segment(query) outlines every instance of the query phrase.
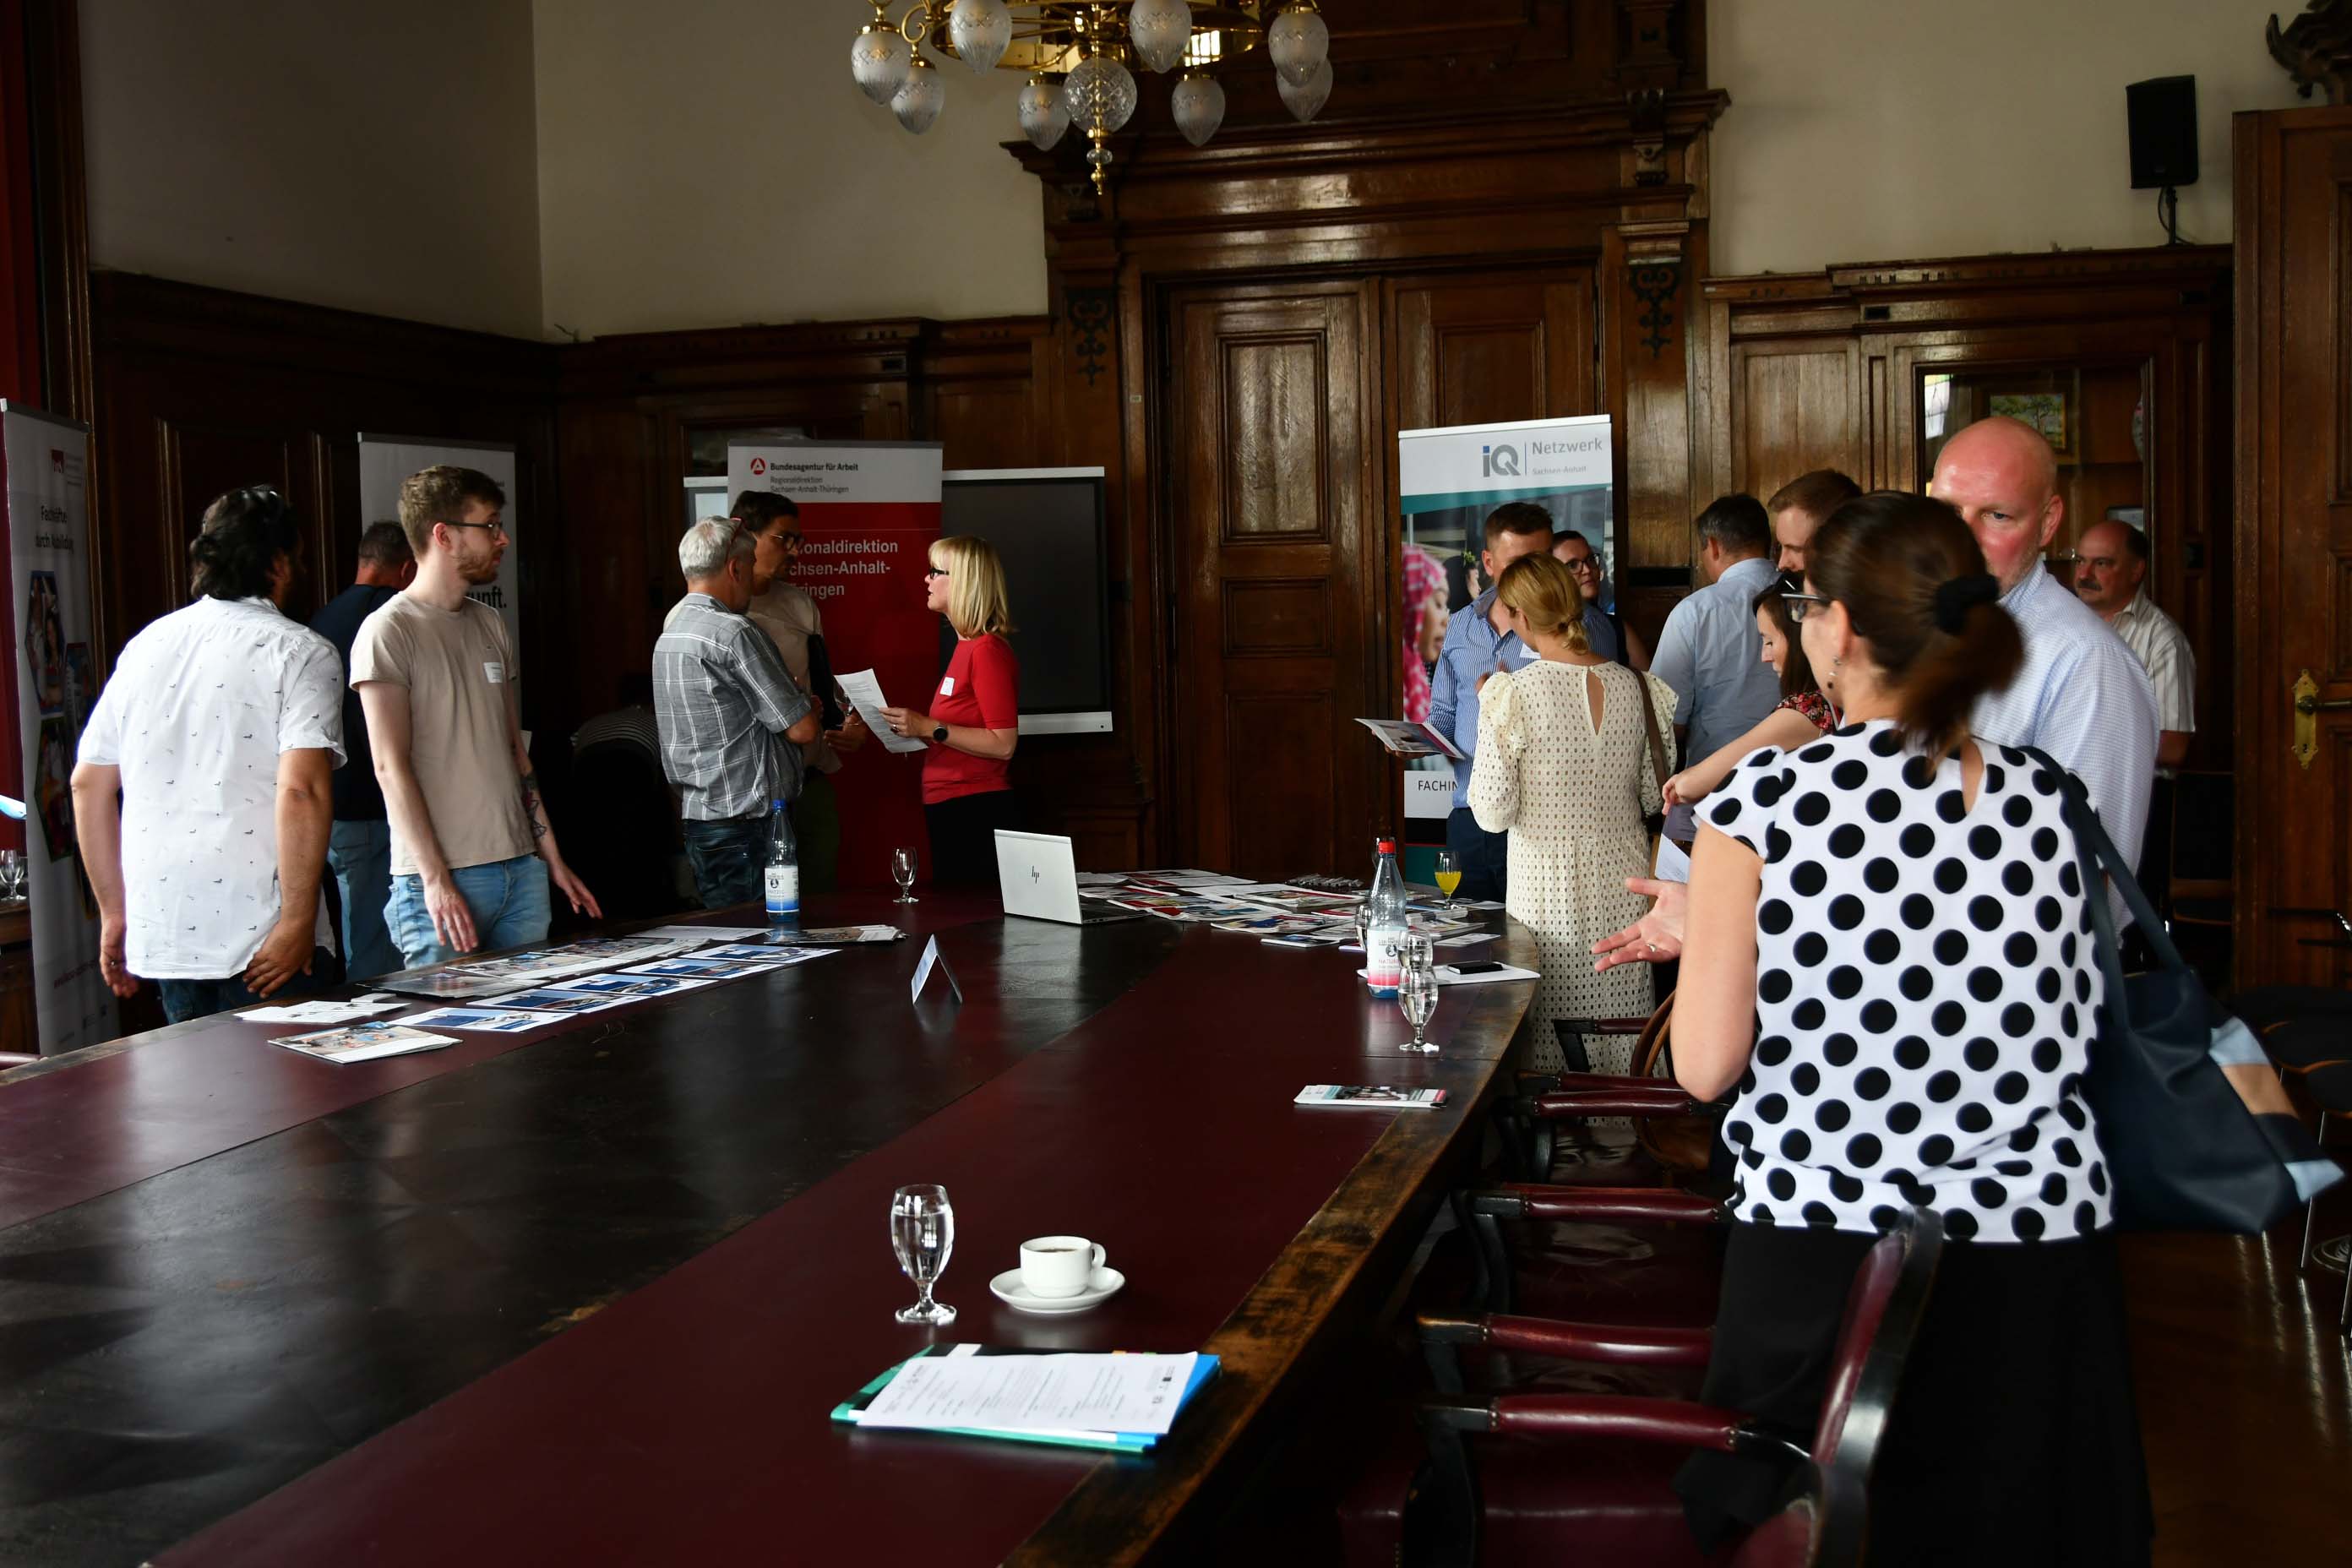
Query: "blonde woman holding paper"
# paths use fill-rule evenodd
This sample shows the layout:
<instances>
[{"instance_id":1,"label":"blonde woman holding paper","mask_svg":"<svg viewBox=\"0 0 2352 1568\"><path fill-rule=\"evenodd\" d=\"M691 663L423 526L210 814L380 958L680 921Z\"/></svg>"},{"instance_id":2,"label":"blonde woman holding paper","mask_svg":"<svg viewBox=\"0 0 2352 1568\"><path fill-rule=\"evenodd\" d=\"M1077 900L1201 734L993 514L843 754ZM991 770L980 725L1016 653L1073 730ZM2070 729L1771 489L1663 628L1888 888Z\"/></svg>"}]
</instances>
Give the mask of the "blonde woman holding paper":
<instances>
[{"instance_id":1,"label":"blonde woman holding paper","mask_svg":"<svg viewBox=\"0 0 2352 1568\"><path fill-rule=\"evenodd\" d=\"M1017 802L1009 785L1009 763L1018 741L1017 660L1006 638L1014 629L1003 566L993 547L977 535L943 536L929 546L925 606L948 619L959 640L927 710L885 707L880 714L893 733L929 742L923 762L922 795L930 844L932 881L937 885L997 885L994 831L1020 827Z\"/></svg>"},{"instance_id":2,"label":"blonde woman holding paper","mask_svg":"<svg viewBox=\"0 0 2352 1568\"><path fill-rule=\"evenodd\" d=\"M1634 965L1595 974L1588 956L1593 942L1640 917L1643 900L1624 886L1652 865L1644 818L1661 810L1660 781L1653 766L1643 702L1660 729L1671 724L1676 696L1664 682L1592 652L1584 635L1581 595L1568 568L1546 553L1514 560L1500 576L1497 595L1517 637L1538 656L1516 669L1489 676L1481 688L1480 733L1466 799L1481 828L1508 834L1507 910L1536 932L1541 958L1532 1066L1541 1071L1559 1071L1565 1065L1550 1024L1558 1020L1644 1016L1654 1006L1649 972ZM1633 1037L1586 1037L1593 1072L1629 1071Z\"/></svg>"}]
</instances>

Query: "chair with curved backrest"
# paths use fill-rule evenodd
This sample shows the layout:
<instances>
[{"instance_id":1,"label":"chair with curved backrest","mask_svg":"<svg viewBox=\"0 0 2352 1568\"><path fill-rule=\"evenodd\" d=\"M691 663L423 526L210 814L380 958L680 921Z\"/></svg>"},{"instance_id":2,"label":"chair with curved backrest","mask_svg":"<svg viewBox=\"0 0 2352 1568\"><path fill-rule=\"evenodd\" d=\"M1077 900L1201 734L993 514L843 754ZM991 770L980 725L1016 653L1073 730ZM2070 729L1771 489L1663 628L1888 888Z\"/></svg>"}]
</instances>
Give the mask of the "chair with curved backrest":
<instances>
[{"instance_id":1,"label":"chair with curved backrest","mask_svg":"<svg viewBox=\"0 0 2352 1568\"><path fill-rule=\"evenodd\" d=\"M1684 1400L1541 1394L1430 1400L1420 1412L1430 1458L1404 1518L1402 1562L1455 1568L1479 1563L1584 1562L1656 1567L1727 1563L1748 1568L1844 1568L1864 1559L1869 1482L1911 1346L1924 1316L1943 1241L1942 1222L1930 1210L1909 1213L1867 1253L1849 1291L1828 1385L1810 1449L1799 1449L1740 1414ZM1692 1448L1800 1458L1807 1486L1790 1506L1725 1552L1703 1554L1690 1534L1670 1480ZM1600 1362L1703 1367L1709 1336L1688 1331L1549 1324L1549 1349Z\"/></svg>"}]
</instances>

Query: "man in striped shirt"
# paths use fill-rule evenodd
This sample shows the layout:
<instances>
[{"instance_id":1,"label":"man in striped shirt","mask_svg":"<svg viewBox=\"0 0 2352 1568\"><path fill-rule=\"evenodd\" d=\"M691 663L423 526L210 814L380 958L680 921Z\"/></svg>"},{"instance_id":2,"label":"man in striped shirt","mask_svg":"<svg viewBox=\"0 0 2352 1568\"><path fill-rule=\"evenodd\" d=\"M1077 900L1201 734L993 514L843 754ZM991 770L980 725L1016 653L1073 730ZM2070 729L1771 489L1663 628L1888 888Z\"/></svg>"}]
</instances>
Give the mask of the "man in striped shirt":
<instances>
[{"instance_id":1,"label":"man in striped shirt","mask_svg":"<svg viewBox=\"0 0 2352 1568\"><path fill-rule=\"evenodd\" d=\"M686 532L677 552L688 592L670 614L652 655L655 706L666 773L679 793L684 843L705 908L717 909L760 900L772 803L791 803L800 792L803 746L819 730L818 708L794 685L773 643L744 615L752 596L754 541L736 519L705 519Z\"/></svg>"}]
</instances>

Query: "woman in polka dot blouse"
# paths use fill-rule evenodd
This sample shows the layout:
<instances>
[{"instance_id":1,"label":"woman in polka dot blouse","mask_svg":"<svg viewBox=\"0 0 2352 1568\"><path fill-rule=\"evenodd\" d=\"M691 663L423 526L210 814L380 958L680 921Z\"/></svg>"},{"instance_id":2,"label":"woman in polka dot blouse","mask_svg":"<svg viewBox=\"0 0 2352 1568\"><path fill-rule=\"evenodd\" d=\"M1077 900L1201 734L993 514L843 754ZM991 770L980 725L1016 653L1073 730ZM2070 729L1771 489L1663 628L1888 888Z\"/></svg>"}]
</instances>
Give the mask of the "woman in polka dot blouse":
<instances>
[{"instance_id":1,"label":"woman in polka dot blouse","mask_svg":"<svg viewBox=\"0 0 2352 1568\"><path fill-rule=\"evenodd\" d=\"M1971 741L1966 720L1978 697L2012 679L2023 650L1969 529L1947 506L1923 497L1881 491L1841 505L1810 542L1804 591L1790 597L1805 652L1846 722L1797 750L1761 749L1738 767L1701 810L1673 1040L1677 1078L1703 1099L1739 1089L1723 1131L1738 1173L1706 1402L1764 1415L1802 1443L1813 1427L1848 1285L1871 1240L1906 1207L1933 1208L1950 1238L1873 1482L1872 1563L2145 1563L2151 1528L2109 1224L2110 1184L2081 1083L2104 992L2057 777L2018 751ZM1703 1455L1678 1483L1701 1537L1772 1511L1787 1476L1760 1462Z\"/></svg>"}]
</instances>

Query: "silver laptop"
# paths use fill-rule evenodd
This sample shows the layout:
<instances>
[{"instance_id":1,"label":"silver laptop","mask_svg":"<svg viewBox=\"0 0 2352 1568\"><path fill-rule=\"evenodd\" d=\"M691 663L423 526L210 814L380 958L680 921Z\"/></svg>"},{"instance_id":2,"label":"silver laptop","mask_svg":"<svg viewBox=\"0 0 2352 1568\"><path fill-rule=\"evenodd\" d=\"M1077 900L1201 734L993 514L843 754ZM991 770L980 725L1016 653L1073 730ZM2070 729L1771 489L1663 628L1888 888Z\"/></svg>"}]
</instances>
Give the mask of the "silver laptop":
<instances>
[{"instance_id":1,"label":"silver laptop","mask_svg":"<svg viewBox=\"0 0 2352 1568\"><path fill-rule=\"evenodd\" d=\"M1085 907L1078 895L1072 841L1069 837L997 829L995 835L1003 909L1006 914L1067 924L1096 925L1140 918L1137 911Z\"/></svg>"}]
</instances>

